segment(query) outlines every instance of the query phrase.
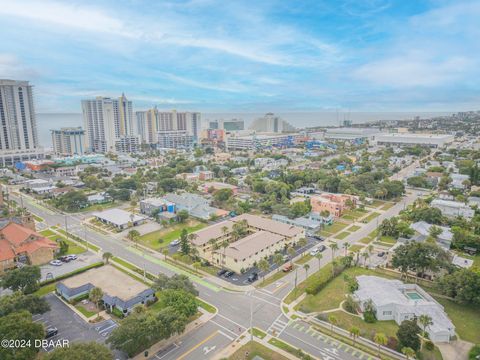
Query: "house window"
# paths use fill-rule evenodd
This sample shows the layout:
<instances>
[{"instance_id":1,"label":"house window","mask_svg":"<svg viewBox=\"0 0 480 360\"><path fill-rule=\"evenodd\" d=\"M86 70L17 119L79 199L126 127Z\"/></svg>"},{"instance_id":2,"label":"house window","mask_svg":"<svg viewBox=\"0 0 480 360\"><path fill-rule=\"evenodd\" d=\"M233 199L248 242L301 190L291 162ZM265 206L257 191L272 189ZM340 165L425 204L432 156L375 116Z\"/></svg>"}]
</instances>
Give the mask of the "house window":
<instances>
[{"instance_id":1,"label":"house window","mask_svg":"<svg viewBox=\"0 0 480 360\"><path fill-rule=\"evenodd\" d=\"M388 315L392 315L392 311L383 311L383 315L385 316Z\"/></svg>"}]
</instances>

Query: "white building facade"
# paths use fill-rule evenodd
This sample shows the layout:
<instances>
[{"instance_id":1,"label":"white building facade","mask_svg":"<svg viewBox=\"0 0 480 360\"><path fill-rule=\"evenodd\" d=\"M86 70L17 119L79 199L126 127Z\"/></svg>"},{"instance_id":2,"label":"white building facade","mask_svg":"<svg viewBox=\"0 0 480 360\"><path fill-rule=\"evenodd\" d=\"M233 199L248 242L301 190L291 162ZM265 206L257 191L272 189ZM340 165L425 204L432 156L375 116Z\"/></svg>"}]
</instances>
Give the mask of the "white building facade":
<instances>
[{"instance_id":1,"label":"white building facade","mask_svg":"<svg viewBox=\"0 0 480 360\"><path fill-rule=\"evenodd\" d=\"M53 150L56 155L68 156L79 155L83 155L85 150L85 132L80 126L75 128L62 128L58 130L51 130L52 142Z\"/></svg>"}]
</instances>

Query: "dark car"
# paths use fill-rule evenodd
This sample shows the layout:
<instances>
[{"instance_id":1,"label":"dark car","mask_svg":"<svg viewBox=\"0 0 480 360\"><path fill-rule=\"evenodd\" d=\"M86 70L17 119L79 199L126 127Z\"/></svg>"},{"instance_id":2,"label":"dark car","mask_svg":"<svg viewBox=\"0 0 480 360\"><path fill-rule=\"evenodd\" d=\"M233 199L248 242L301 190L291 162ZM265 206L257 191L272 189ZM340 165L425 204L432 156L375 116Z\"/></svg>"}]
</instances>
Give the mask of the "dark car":
<instances>
[{"instance_id":1,"label":"dark car","mask_svg":"<svg viewBox=\"0 0 480 360\"><path fill-rule=\"evenodd\" d=\"M323 252L326 248L326 246L324 245L319 245L318 247L318 251L321 252Z\"/></svg>"},{"instance_id":2,"label":"dark car","mask_svg":"<svg viewBox=\"0 0 480 360\"><path fill-rule=\"evenodd\" d=\"M258 275L255 271L254 273L250 274L247 279L247 281L251 283L257 280L258 279Z\"/></svg>"},{"instance_id":3,"label":"dark car","mask_svg":"<svg viewBox=\"0 0 480 360\"><path fill-rule=\"evenodd\" d=\"M224 276L225 278L229 278L233 276L234 274L234 272L232 271L227 271Z\"/></svg>"},{"instance_id":4,"label":"dark car","mask_svg":"<svg viewBox=\"0 0 480 360\"><path fill-rule=\"evenodd\" d=\"M316 235L312 237L314 238L314 239L318 241L322 241L325 239L320 236Z\"/></svg>"},{"instance_id":5,"label":"dark car","mask_svg":"<svg viewBox=\"0 0 480 360\"><path fill-rule=\"evenodd\" d=\"M45 338L47 339L52 337L58 334L58 329L55 327L51 327L53 328L47 328L45 332L46 333Z\"/></svg>"},{"instance_id":6,"label":"dark car","mask_svg":"<svg viewBox=\"0 0 480 360\"><path fill-rule=\"evenodd\" d=\"M67 263L71 261L70 257L66 256L60 256L62 257L57 258L61 261L65 263Z\"/></svg>"},{"instance_id":7,"label":"dark car","mask_svg":"<svg viewBox=\"0 0 480 360\"><path fill-rule=\"evenodd\" d=\"M379 257L383 257L385 254L385 252L381 251L383 252L380 252L376 255Z\"/></svg>"},{"instance_id":8,"label":"dark car","mask_svg":"<svg viewBox=\"0 0 480 360\"><path fill-rule=\"evenodd\" d=\"M221 276L225 274L227 271L226 269L222 269L217 272L217 276Z\"/></svg>"}]
</instances>

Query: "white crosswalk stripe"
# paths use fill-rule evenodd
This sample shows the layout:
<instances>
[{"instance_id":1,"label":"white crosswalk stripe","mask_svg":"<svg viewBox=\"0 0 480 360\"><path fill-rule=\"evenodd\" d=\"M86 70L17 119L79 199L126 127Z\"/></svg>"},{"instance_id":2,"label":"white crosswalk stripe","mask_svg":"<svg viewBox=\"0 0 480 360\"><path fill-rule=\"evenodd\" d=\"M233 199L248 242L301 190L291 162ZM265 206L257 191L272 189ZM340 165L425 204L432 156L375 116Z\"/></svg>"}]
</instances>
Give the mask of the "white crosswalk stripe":
<instances>
[{"instance_id":1,"label":"white crosswalk stripe","mask_svg":"<svg viewBox=\"0 0 480 360\"><path fill-rule=\"evenodd\" d=\"M283 320L281 319L282 315L280 315L270 326L267 331L269 333L277 336L281 334L287 326L288 326L289 322L288 320Z\"/></svg>"}]
</instances>

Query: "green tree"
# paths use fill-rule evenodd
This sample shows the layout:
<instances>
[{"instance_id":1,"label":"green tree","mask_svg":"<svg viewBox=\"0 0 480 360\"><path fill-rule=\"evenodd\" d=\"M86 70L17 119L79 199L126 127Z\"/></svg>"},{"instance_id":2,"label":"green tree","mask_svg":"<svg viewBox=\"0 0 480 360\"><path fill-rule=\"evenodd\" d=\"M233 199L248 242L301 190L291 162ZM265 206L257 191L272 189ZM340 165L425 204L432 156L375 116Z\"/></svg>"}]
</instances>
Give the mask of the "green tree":
<instances>
[{"instance_id":1,"label":"green tree","mask_svg":"<svg viewBox=\"0 0 480 360\"><path fill-rule=\"evenodd\" d=\"M308 278L308 272L310 268L310 265L307 263L303 265L303 267L306 273L306 278Z\"/></svg>"},{"instance_id":2,"label":"green tree","mask_svg":"<svg viewBox=\"0 0 480 360\"><path fill-rule=\"evenodd\" d=\"M188 218L189 218L189 214L187 210L181 210L177 212L177 218L180 223L185 223Z\"/></svg>"},{"instance_id":3,"label":"green tree","mask_svg":"<svg viewBox=\"0 0 480 360\"><path fill-rule=\"evenodd\" d=\"M278 253L275 253L272 258L273 263L278 266L277 271L279 271L281 266L283 263L283 258L282 254Z\"/></svg>"},{"instance_id":4,"label":"green tree","mask_svg":"<svg viewBox=\"0 0 480 360\"><path fill-rule=\"evenodd\" d=\"M408 347L403 347L401 350L402 352L405 356L407 360L414 357L415 356L415 352L412 348Z\"/></svg>"},{"instance_id":5,"label":"green tree","mask_svg":"<svg viewBox=\"0 0 480 360\"><path fill-rule=\"evenodd\" d=\"M105 264L108 264L110 260L113 256L112 253L108 252L104 252L106 253L103 253L102 257L105 262Z\"/></svg>"},{"instance_id":6,"label":"green tree","mask_svg":"<svg viewBox=\"0 0 480 360\"><path fill-rule=\"evenodd\" d=\"M0 283L1 287L10 289L13 291L20 291L25 294L29 294L35 292L39 287L38 283L41 277L40 267L36 266L24 266L24 267L6 272L2 277Z\"/></svg>"},{"instance_id":7,"label":"green tree","mask_svg":"<svg viewBox=\"0 0 480 360\"><path fill-rule=\"evenodd\" d=\"M97 310L97 318L99 317L100 307L100 302L102 299L104 294L103 293L102 289L98 287L95 287L91 289L89 293L89 300L93 302L96 306Z\"/></svg>"},{"instance_id":8,"label":"green tree","mask_svg":"<svg viewBox=\"0 0 480 360\"><path fill-rule=\"evenodd\" d=\"M268 271L269 271L270 267L270 266L269 262L265 259L261 259L258 263L257 265L258 269L262 272L263 280L264 282L265 280L265 276Z\"/></svg>"},{"instance_id":9,"label":"green tree","mask_svg":"<svg viewBox=\"0 0 480 360\"><path fill-rule=\"evenodd\" d=\"M422 337L425 337L426 333L426 328L432 325L433 325L433 323L432 319L429 315L423 314L419 316L418 320L420 324L422 327Z\"/></svg>"},{"instance_id":10,"label":"green tree","mask_svg":"<svg viewBox=\"0 0 480 360\"><path fill-rule=\"evenodd\" d=\"M376 333L374 336L374 342L377 343L378 347L378 356L380 356L380 352L381 346L385 346L386 345L388 340L385 334L383 333Z\"/></svg>"},{"instance_id":11,"label":"green tree","mask_svg":"<svg viewBox=\"0 0 480 360\"><path fill-rule=\"evenodd\" d=\"M351 326L349 330L350 336L352 337L355 347L356 340L360 335L360 329L358 327L352 326Z\"/></svg>"},{"instance_id":12,"label":"green tree","mask_svg":"<svg viewBox=\"0 0 480 360\"><path fill-rule=\"evenodd\" d=\"M330 247L332 254L332 277L335 277L335 266L333 264L335 257L335 251L338 250L338 245L337 243L333 243L328 246Z\"/></svg>"},{"instance_id":13,"label":"green tree","mask_svg":"<svg viewBox=\"0 0 480 360\"><path fill-rule=\"evenodd\" d=\"M198 306L196 300L195 296L190 293L183 290L166 289L161 292L158 300L162 305L162 307L170 307L174 309L184 316L188 318L196 314Z\"/></svg>"},{"instance_id":14,"label":"green tree","mask_svg":"<svg viewBox=\"0 0 480 360\"><path fill-rule=\"evenodd\" d=\"M137 230L133 229L128 232L127 237L129 240L134 242L137 247L138 245L138 240L140 236L140 234Z\"/></svg>"},{"instance_id":15,"label":"green tree","mask_svg":"<svg viewBox=\"0 0 480 360\"><path fill-rule=\"evenodd\" d=\"M21 347L0 347L0 359L5 360L16 360L20 359L25 360L31 360L35 359L40 348L34 346L35 340L43 340L45 335L43 327L40 323L36 323L32 321L32 315L27 311L21 311L12 313L1 318L0 323L0 338L10 340L23 340L31 343L31 346Z\"/></svg>"},{"instance_id":16,"label":"green tree","mask_svg":"<svg viewBox=\"0 0 480 360\"><path fill-rule=\"evenodd\" d=\"M330 328L332 334L333 332L333 328L338 322L338 320L335 315L329 315L328 318L328 320L331 325L331 327Z\"/></svg>"},{"instance_id":17,"label":"green tree","mask_svg":"<svg viewBox=\"0 0 480 360\"><path fill-rule=\"evenodd\" d=\"M467 269L461 269L449 274L445 274L437 280L437 286L441 293L452 298L459 303L468 303L476 305L480 305L480 273Z\"/></svg>"},{"instance_id":18,"label":"green tree","mask_svg":"<svg viewBox=\"0 0 480 360\"><path fill-rule=\"evenodd\" d=\"M188 233L186 229L184 229L186 228L182 229L180 237L180 250L183 255L189 255L190 251L190 244L188 238Z\"/></svg>"},{"instance_id":19,"label":"green tree","mask_svg":"<svg viewBox=\"0 0 480 360\"><path fill-rule=\"evenodd\" d=\"M396 334L399 342L399 348L408 347L412 348L414 351L418 351L420 348L420 340L419 335L421 330L416 321L414 320L404 320L399 327Z\"/></svg>"},{"instance_id":20,"label":"green tree","mask_svg":"<svg viewBox=\"0 0 480 360\"><path fill-rule=\"evenodd\" d=\"M36 295L32 294L25 295L19 291L10 294L4 295L0 298L0 318L14 312L25 310L32 314L40 314L45 312L49 310L50 306L44 298L41 298Z\"/></svg>"},{"instance_id":21,"label":"green tree","mask_svg":"<svg viewBox=\"0 0 480 360\"><path fill-rule=\"evenodd\" d=\"M111 351L105 345L97 343L92 341L93 342L79 343L73 343L66 347L62 347L56 348L52 351L46 354L42 359L47 360L62 360L66 359L73 360L113 360L113 355Z\"/></svg>"},{"instance_id":22,"label":"green tree","mask_svg":"<svg viewBox=\"0 0 480 360\"><path fill-rule=\"evenodd\" d=\"M323 255L319 252L314 256L316 257L318 261L319 269L321 268L321 261L323 257Z\"/></svg>"},{"instance_id":23,"label":"green tree","mask_svg":"<svg viewBox=\"0 0 480 360\"><path fill-rule=\"evenodd\" d=\"M296 254L296 249L295 251L294 247L291 246L287 248L287 252L290 258L290 261L293 267L293 258L294 258Z\"/></svg>"},{"instance_id":24,"label":"green tree","mask_svg":"<svg viewBox=\"0 0 480 360\"><path fill-rule=\"evenodd\" d=\"M153 288L157 291L161 291L170 289L177 290L182 290L191 294L194 296L198 296L198 291L188 276L181 274L174 274L173 276L169 277L163 273L159 273L158 277L154 280Z\"/></svg>"}]
</instances>

